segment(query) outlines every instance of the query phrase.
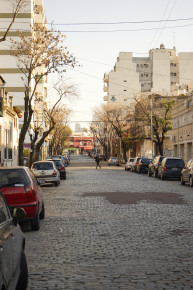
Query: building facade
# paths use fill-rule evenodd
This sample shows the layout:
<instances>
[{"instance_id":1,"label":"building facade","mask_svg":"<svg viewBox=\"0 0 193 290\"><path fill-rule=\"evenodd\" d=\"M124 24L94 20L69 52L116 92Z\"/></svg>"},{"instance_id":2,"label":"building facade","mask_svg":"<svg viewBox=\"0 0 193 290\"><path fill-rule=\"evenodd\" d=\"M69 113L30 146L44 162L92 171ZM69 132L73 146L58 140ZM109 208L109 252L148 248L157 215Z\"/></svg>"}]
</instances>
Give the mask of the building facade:
<instances>
[{"instance_id":1,"label":"building facade","mask_svg":"<svg viewBox=\"0 0 193 290\"><path fill-rule=\"evenodd\" d=\"M193 71L193 52L181 52L176 55L176 48L166 49L162 43L159 48L149 50L149 57L133 57L131 52L120 52L114 67L112 71L104 74L104 91L106 94L103 101L112 102L117 100L121 101L127 105L131 105L134 101L134 97L141 92L147 92L158 93L162 95L169 95L173 85L178 84L180 85L185 84L192 79Z\"/></svg>"},{"instance_id":2,"label":"building facade","mask_svg":"<svg viewBox=\"0 0 193 290\"><path fill-rule=\"evenodd\" d=\"M26 36L30 36L34 33L34 29L35 25L42 26L46 25L45 15L44 10L44 4L43 0L28 0L27 3L21 10L18 14L12 27L8 35L7 40L0 43L0 73L6 81L6 90L10 93L14 95L13 102L13 106L17 106L23 113L24 109L25 78L24 75L18 67L17 64L16 58L12 55L11 40L15 41L20 40L19 33L21 33ZM32 124L32 130L34 122L41 122L43 125L42 118L43 114L42 113L44 104L47 98L47 80L45 76L37 86L36 90L35 99L40 101L33 103L36 114L34 117ZM3 36L5 32L11 21L13 14L13 8L10 1L4 0L0 0L1 13L0 14L0 36ZM37 75L41 74L44 69L43 67L39 67L37 71L33 72L36 76ZM26 136L25 145L28 149L30 142L29 136ZM19 121L19 128L21 129L23 125L23 117ZM33 91L35 83L36 82L32 81L30 90Z\"/></svg>"},{"instance_id":3,"label":"building facade","mask_svg":"<svg viewBox=\"0 0 193 290\"><path fill-rule=\"evenodd\" d=\"M18 108L13 106L13 97L9 95L7 91L5 89L5 83L4 79L0 76L0 166L11 166L18 165L18 152L19 130L19 120L22 116L21 112Z\"/></svg>"}]
</instances>

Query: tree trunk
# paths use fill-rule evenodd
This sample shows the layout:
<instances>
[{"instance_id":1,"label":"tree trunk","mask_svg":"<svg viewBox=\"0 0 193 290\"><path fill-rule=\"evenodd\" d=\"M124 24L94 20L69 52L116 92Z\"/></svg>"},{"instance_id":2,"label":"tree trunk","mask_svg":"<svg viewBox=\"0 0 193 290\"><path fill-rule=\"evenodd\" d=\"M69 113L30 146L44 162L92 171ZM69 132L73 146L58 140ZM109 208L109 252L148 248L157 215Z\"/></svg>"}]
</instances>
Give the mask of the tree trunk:
<instances>
[{"instance_id":1,"label":"tree trunk","mask_svg":"<svg viewBox=\"0 0 193 290\"><path fill-rule=\"evenodd\" d=\"M127 148L126 144L122 141L122 144L123 156L124 161L127 162L127 155L126 157Z\"/></svg>"}]
</instances>

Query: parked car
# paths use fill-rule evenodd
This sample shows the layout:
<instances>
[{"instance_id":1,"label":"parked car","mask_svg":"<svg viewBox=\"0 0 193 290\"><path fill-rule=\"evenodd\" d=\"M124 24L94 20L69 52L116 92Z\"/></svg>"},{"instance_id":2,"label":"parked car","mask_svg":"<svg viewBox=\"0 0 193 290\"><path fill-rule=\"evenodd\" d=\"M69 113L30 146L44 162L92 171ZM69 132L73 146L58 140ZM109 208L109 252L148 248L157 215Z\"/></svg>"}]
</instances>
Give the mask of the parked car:
<instances>
[{"instance_id":1,"label":"parked car","mask_svg":"<svg viewBox=\"0 0 193 290\"><path fill-rule=\"evenodd\" d=\"M57 169L60 173L60 179L66 180L66 171L65 167L62 162L61 159L47 159L47 161L53 161Z\"/></svg>"},{"instance_id":2,"label":"parked car","mask_svg":"<svg viewBox=\"0 0 193 290\"><path fill-rule=\"evenodd\" d=\"M32 230L39 230L40 226L40 219L43 219L45 212L43 198L43 194L41 189L40 184L33 174L29 168L22 166L16 167L6 167L0 168L0 189L7 201L9 205L12 213L14 208L19 207L23 208L27 214L23 220L30 221Z\"/></svg>"},{"instance_id":3,"label":"parked car","mask_svg":"<svg viewBox=\"0 0 193 290\"><path fill-rule=\"evenodd\" d=\"M155 157L154 157L153 161L149 164L148 171L148 176L151 177L149 176L154 175L155 179L157 177L158 173L158 169L161 164L161 163L164 158L165 157L160 155Z\"/></svg>"},{"instance_id":4,"label":"parked car","mask_svg":"<svg viewBox=\"0 0 193 290\"><path fill-rule=\"evenodd\" d=\"M53 160L51 161L38 161L33 163L31 168L32 170L32 171L36 177L37 178L41 179L45 179L46 184L47 183L51 183L57 186L60 184L60 174L55 165L53 161Z\"/></svg>"},{"instance_id":5,"label":"parked car","mask_svg":"<svg viewBox=\"0 0 193 290\"><path fill-rule=\"evenodd\" d=\"M184 167L184 161L182 158L172 157L165 157L162 161L160 167L159 165L158 174L158 178L161 178L162 180L166 178L175 178L180 180L181 176L181 172Z\"/></svg>"},{"instance_id":6,"label":"parked car","mask_svg":"<svg viewBox=\"0 0 193 290\"><path fill-rule=\"evenodd\" d=\"M193 186L193 159L191 159L185 166L182 170L181 175L181 185L185 185L185 184L187 181L192 188Z\"/></svg>"},{"instance_id":7,"label":"parked car","mask_svg":"<svg viewBox=\"0 0 193 290\"><path fill-rule=\"evenodd\" d=\"M144 157L140 159L136 166L136 172L140 174L141 172L146 173L148 172L148 169L150 162L153 160L148 158Z\"/></svg>"},{"instance_id":8,"label":"parked car","mask_svg":"<svg viewBox=\"0 0 193 290\"><path fill-rule=\"evenodd\" d=\"M110 157L108 161L108 166L114 165L119 166L119 161L117 157Z\"/></svg>"},{"instance_id":9,"label":"parked car","mask_svg":"<svg viewBox=\"0 0 193 290\"><path fill-rule=\"evenodd\" d=\"M101 154L99 156L101 160L106 161L107 160L105 155Z\"/></svg>"},{"instance_id":10,"label":"parked car","mask_svg":"<svg viewBox=\"0 0 193 290\"><path fill-rule=\"evenodd\" d=\"M134 172L136 172L137 168L137 165L139 161L142 157L138 156L136 157L135 157L131 167L131 171Z\"/></svg>"},{"instance_id":11,"label":"parked car","mask_svg":"<svg viewBox=\"0 0 193 290\"><path fill-rule=\"evenodd\" d=\"M25 217L25 211L21 208L13 208L13 215L11 215L7 202L2 193L0 191L0 250L1 248L0 257L0 289L4 290L9 289L23 290L27 289L28 279L28 270L25 253L25 238L22 232L18 223L18 219L22 220L21 219Z\"/></svg>"},{"instance_id":12,"label":"parked car","mask_svg":"<svg viewBox=\"0 0 193 290\"><path fill-rule=\"evenodd\" d=\"M61 159L64 165L64 166L68 166L67 165L67 163L62 155L54 155L50 156L50 159L59 159L57 158ZM65 165L65 164L66 164L66 165Z\"/></svg>"},{"instance_id":13,"label":"parked car","mask_svg":"<svg viewBox=\"0 0 193 290\"><path fill-rule=\"evenodd\" d=\"M125 171L127 171L131 170L132 164L133 164L134 158L129 158L126 164L125 165Z\"/></svg>"}]
</instances>

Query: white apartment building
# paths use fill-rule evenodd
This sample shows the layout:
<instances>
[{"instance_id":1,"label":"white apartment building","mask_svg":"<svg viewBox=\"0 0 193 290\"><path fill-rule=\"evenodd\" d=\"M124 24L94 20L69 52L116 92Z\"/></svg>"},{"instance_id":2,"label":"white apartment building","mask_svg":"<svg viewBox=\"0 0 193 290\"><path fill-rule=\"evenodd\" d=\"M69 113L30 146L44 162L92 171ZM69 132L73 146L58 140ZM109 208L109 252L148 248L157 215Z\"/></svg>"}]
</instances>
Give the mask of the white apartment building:
<instances>
[{"instance_id":1,"label":"white apartment building","mask_svg":"<svg viewBox=\"0 0 193 290\"><path fill-rule=\"evenodd\" d=\"M108 93L104 97L104 101L110 102L118 100L121 101L127 105L130 105L133 101L134 96L141 92L149 92L158 93L162 95L170 94L172 86L176 84L185 84L193 79L193 52L183 52L176 54L176 48L166 49L162 43L159 48L149 50L149 57L133 57L131 52L120 52L114 67L112 71L104 74L104 92Z\"/></svg>"},{"instance_id":2,"label":"white apartment building","mask_svg":"<svg viewBox=\"0 0 193 290\"><path fill-rule=\"evenodd\" d=\"M16 106L23 112L24 108L24 93L25 89L24 82L22 79L24 76L18 68L15 57L11 55L11 38L15 41L19 40L19 31L28 36L32 34L34 24L42 25L46 25L45 15L44 10L44 4L43 0L28 0L28 4L21 10L16 19L9 33L6 41L0 43L0 73L5 80L6 78L6 90L14 96L13 101L13 105ZM3 36L6 29L10 23L12 18L13 12L12 6L8 0L0 0L0 36ZM37 120L41 119L42 113L42 108L45 101L47 97L47 81L45 77L38 85L36 91L36 96L43 101L39 103L36 109L38 115L35 121L38 122ZM40 74L44 68L42 67L35 72L35 74ZM29 146L29 136L26 140L26 148L30 147ZM23 124L23 119L24 118L20 119L19 128L21 128ZM30 85L32 86L31 90L33 90L33 83Z\"/></svg>"}]
</instances>

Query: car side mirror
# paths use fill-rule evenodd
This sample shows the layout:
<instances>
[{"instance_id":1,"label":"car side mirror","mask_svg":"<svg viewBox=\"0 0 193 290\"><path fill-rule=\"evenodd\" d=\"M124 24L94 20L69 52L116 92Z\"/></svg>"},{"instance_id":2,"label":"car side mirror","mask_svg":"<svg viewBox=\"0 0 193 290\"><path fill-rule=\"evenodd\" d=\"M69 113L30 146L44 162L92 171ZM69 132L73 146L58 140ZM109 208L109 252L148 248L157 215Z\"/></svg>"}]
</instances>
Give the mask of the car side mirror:
<instances>
[{"instance_id":1,"label":"car side mirror","mask_svg":"<svg viewBox=\"0 0 193 290\"><path fill-rule=\"evenodd\" d=\"M21 220L25 218L26 214L25 210L22 208L14 208L13 211L13 215L12 213L13 219L13 221L16 226L18 220Z\"/></svg>"}]
</instances>

